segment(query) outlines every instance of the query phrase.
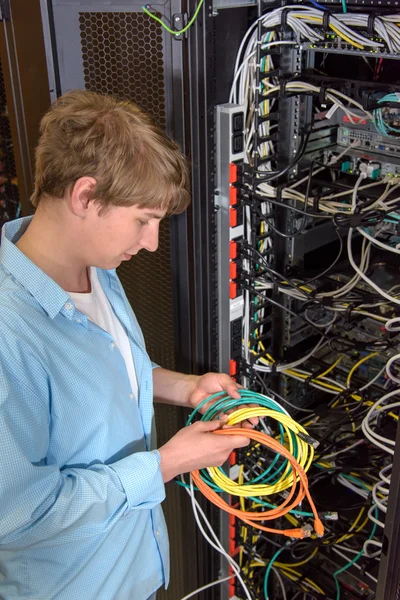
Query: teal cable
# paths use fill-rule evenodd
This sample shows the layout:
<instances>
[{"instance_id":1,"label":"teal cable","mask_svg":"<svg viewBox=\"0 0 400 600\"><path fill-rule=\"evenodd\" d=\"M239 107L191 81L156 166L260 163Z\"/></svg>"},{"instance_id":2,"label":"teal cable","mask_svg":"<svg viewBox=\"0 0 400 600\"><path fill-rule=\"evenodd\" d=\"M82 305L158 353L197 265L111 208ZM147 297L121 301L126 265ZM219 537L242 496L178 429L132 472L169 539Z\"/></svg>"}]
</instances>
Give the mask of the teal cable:
<instances>
[{"instance_id":1,"label":"teal cable","mask_svg":"<svg viewBox=\"0 0 400 600\"><path fill-rule=\"evenodd\" d=\"M201 402L192 412L188 418L187 425L191 424L194 418L200 411L202 407L211 401L215 401L213 405L207 409L201 417L201 421L209 421L235 408L256 403L269 409L274 410L282 414L287 415L280 405L272 399L265 396L249 390L241 389L239 392L242 398L236 399L229 396L224 392L219 392L210 396ZM265 471L250 481L243 484L250 485L260 482L270 483L276 477L277 479L282 470L286 468L288 461L284 460L274 471L270 476L269 474L274 468L280 457L278 453L272 462ZM289 434L293 443L294 455L297 455L298 449L296 436L290 430ZM282 444L284 440L284 430L282 424L278 422L280 433L280 443ZM206 470L201 470L201 478L209 480ZM223 491L214 487L215 491ZM221 466L219 471L223 472Z\"/></svg>"},{"instance_id":2,"label":"teal cable","mask_svg":"<svg viewBox=\"0 0 400 600\"><path fill-rule=\"evenodd\" d=\"M291 514L304 517L314 517L313 513L312 512L308 512L302 511L295 509L289 510L289 514ZM249 497L249 499L257 503L273 509L277 508L277 505L272 504L261 500L258 498L253 497Z\"/></svg>"},{"instance_id":3,"label":"teal cable","mask_svg":"<svg viewBox=\"0 0 400 600\"><path fill-rule=\"evenodd\" d=\"M264 594L265 600L269 600L268 591L268 582L271 571L274 563L282 552L286 549L286 545L284 545L275 553L268 564L264 578Z\"/></svg>"}]
</instances>

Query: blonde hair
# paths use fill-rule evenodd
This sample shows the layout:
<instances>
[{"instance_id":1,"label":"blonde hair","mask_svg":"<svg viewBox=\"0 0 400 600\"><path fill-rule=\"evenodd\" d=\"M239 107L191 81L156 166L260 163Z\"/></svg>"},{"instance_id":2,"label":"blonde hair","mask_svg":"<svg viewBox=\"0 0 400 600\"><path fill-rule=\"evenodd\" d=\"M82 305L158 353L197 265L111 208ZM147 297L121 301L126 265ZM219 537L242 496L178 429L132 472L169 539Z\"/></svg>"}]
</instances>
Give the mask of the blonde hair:
<instances>
[{"instance_id":1,"label":"blonde hair","mask_svg":"<svg viewBox=\"0 0 400 600\"><path fill-rule=\"evenodd\" d=\"M186 160L179 148L135 103L91 92L77 90L65 94L56 101L42 119L40 127L40 136L36 151L35 187L30 201L36 207L43 198L63 198L72 188L78 179L85 176L92 176L97 182L92 194L92 199L99 203L101 212L112 206L129 206L134 204L148 208L162 208L170 214L182 212L190 203L188 169Z\"/></svg>"}]
</instances>

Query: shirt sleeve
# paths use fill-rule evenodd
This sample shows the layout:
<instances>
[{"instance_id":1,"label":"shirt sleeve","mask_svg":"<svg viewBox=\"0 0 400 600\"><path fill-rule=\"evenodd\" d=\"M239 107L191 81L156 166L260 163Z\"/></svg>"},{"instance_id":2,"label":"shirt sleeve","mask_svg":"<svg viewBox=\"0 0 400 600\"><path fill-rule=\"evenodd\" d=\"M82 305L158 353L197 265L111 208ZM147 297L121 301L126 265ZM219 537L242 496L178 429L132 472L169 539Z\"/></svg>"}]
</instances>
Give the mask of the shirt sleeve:
<instances>
[{"instance_id":1,"label":"shirt sleeve","mask_svg":"<svg viewBox=\"0 0 400 600\"><path fill-rule=\"evenodd\" d=\"M60 468L55 464L50 464L46 457L49 441L49 428L50 414L45 402L30 389L10 377L0 363L0 438L1 442L0 463L0 548L14 550L34 544L49 546L105 532L128 511L135 511L152 508L163 501L165 493L160 466L159 451L139 452L109 465L101 463L93 464L86 468Z\"/></svg>"}]
</instances>

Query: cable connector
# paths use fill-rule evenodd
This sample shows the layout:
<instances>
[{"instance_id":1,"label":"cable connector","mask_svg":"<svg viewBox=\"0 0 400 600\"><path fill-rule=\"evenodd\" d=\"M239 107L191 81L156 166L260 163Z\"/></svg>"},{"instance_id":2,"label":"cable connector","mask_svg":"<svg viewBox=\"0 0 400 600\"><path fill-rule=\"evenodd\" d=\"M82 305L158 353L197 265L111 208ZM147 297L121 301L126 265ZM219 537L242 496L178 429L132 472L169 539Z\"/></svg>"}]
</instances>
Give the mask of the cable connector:
<instances>
[{"instance_id":1,"label":"cable connector","mask_svg":"<svg viewBox=\"0 0 400 600\"><path fill-rule=\"evenodd\" d=\"M365 176L362 178L366 178L367 176L367 167L368 163L362 160L361 159L357 166L360 173L360 177L361 175Z\"/></svg>"},{"instance_id":2,"label":"cable connector","mask_svg":"<svg viewBox=\"0 0 400 600\"><path fill-rule=\"evenodd\" d=\"M319 441L318 441L314 438L308 435L301 432L300 432L296 434L298 437L307 443L315 449L317 449L319 445Z\"/></svg>"},{"instance_id":3,"label":"cable connector","mask_svg":"<svg viewBox=\"0 0 400 600\"><path fill-rule=\"evenodd\" d=\"M337 521L339 518L338 512L332 511L327 511L329 512L325 512L319 513L319 516L323 519L329 521Z\"/></svg>"},{"instance_id":4,"label":"cable connector","mask_svg":"<svg viewBox=\"0 0 400 600\"><path fill-rule=\"evenodd\" d=\"M300 528L284 530L284 535L291 538L298 539L302 539L306 538L311 537L312 531L312 527L309 525L305 525L304 527Z\"/></svg>"},{"instance_id":5,"label":"cable connector","mask_svg":"<svg viewBox=\"0 0 400 600\"><path fill-rule=\"evenodd\" d=\"M321 520L319 518L314 520L314 530L317 536L320 538L324 536L324 531L325 533L324 527Z\"/></svg>"},{"instance_id":6,"label":"cable connector","mask_svg":"<svg viewBox=\"0 0 400 600\"><path fill-rule=\"evenodd\" d=\"M312 526L310 524L306 524L301 528L304 533L304 538L306 538L311 537L313 530Z\"/></svg>"}]
</instances>

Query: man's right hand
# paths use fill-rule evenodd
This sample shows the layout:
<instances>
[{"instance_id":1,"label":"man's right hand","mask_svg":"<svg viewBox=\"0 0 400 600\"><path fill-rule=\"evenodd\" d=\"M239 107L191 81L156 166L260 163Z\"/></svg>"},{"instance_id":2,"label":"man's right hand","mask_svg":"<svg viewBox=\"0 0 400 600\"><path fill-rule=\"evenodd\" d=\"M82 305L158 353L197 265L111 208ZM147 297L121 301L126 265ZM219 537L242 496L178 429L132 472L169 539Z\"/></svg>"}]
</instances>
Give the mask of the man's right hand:
<instances>
[{"instance_id":1,"label":"man's right hand","mask_svg":"<svg viewBox=\"0 0 400 600\"><path fill-rule=\"evenodd\" d=\"M244 435L221 436L212 433L221 427L221 421L215 421L205 422L199 421L182 429L163 446L159 449L161 460L160 465L164 482L168 482L178 475L195 470L210 467L217 467L223 465L233 450L248 445L251 441Z\"/></svg>"}]
</instances>

